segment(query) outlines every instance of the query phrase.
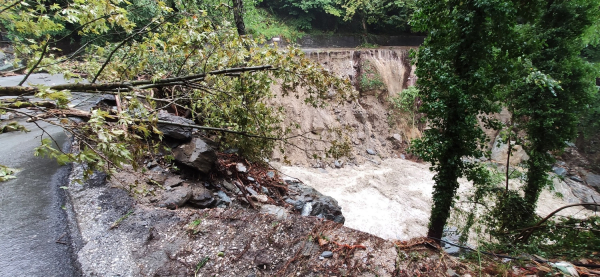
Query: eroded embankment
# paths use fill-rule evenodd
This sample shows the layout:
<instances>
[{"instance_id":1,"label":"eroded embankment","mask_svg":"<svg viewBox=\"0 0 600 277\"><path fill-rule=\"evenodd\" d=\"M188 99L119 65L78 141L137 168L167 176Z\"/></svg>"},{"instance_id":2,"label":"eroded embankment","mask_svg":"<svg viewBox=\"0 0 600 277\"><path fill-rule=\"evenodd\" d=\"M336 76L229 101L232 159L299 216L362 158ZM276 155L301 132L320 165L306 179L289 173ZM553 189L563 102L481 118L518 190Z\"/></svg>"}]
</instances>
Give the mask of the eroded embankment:
<instances>
[{"instance_id":1,"label":"eroded embankment","mask_svg":"<svg viewBox=\"0 0 600 277\"><path fill-rule=\"evenodd\" d=\"M386 158L401 156L407 140L418 137L420 133L417 127L408 122L406 118L395 116L390 112L390 98L415 83L414 68L410 63L409 52L411 48L405 47L390 47L378 49L315 49L305 50L307 56L340 77L349 79L357 90L354 97L343 100L337 95L331 92L324 108L315 108L307 105L302 101L305 91L299 91L299 100L293 95L275 98L271 103L284 108L286 125L297 123L300 128L293 133L306 135L289 141L292 145L285 146L285 153L276 150L272 160L279 161L289 160L293 165L312 166L333 165L336 158L342 163L361 164L370 160L378 162ZM348 155L340 157L327 153L332 141L350 146Z\"/></svg>"}]
</instances>

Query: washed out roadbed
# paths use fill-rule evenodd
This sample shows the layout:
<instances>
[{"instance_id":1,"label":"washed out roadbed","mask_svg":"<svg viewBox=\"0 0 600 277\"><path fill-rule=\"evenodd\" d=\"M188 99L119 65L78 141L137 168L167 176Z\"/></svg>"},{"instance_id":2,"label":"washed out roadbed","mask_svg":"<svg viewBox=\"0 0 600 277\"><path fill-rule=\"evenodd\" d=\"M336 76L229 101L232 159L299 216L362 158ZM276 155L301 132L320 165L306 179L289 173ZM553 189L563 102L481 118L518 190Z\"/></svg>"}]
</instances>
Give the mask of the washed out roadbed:
<instances>
[{"instance_id":1,"label":"washed out roadbed","mask_svg":"<svg viewBox=\"0 0 600 277\"><path fill-rule=\"evenodd\" d=\"M147 203L140 203L126 191L102 180L102 176L95 176L82 184L72 182L68 189L71 201L67 208L70 212L72 238L80 267L85 276L418 276L448 276L448 269L454 268L453 272L465 273L465 267L452 258L417 243L408 248L396 246L393 242L359 231L345 227L341 224L313 216L302 216L297 213L285 212L272 214L262 213L258 210L231 205L225 208L198 209L185 207L172 210ZM78 175L76 166L73 175Z\"/></svg>"}]
</instances>

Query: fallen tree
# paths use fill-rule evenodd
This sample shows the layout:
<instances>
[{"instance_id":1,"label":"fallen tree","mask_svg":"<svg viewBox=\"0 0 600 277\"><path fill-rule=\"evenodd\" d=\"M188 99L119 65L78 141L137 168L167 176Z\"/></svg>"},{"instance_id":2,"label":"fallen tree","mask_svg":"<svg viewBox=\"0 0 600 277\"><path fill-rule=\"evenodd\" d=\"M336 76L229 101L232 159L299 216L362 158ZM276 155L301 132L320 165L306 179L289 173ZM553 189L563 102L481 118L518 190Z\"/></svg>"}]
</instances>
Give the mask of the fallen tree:
<instances>
[{"instance_id":1,"label":"fallen tree","mask_svg":"<svg viewBox=\"0 0 600 277\"><path fill-rule=\"evenodd\" d=\"M79 154L62 153L50 140L44 140L36 154L52 156L62 162L86 162L94 169L109 171L127 163L132 163L147 151L157 151L157 141L162 135L156 124L168 124L158 119L158 111L163 110L186 117L195 123L186 127L202 130L225 148L235 148L248 158L258 160L268 156L276 143L285 141L293 127L283 125L282 110L267 103L274 95L270 87L277 82L284 93L296 93L301 89L307 93L306 103L315 106L322 105L326 95L333 91L343 100L353 90L349 82L339 79L304 57L303 52L295 48L271 48L261 46L262 41L239 35L229 22L213 22L200 11L180 6L174 9L159 1L149 17L145 13L143 22L133 23L132 18L138 15L135 4L112 3L70 2L64 7L42 1L52 7L48 10L17 3L1 11L0 18L13 20L14 24L7 27L13 42L17 62L25 60L24 77L18 86L0 87L0 96L14 98L0 102L0 112L20 112L34 122L41 120L60 126L84 143ZM70 92L79 92L114 95L116 110L80 110L69 108ZM41 70L77 79L72 83L47 86L26 86L30 74ZM71 55L59 56L55 44L66 40L75 32L86 42ZM37 109L36 114L16 109L25 107ZM29 96L43 99L47 104L34 103ZM69 117L83 117L84 121L71 121ZM47 22L40 14L53 18L54 22ZM67 23L76 26L71 30L64 29Z\"/></svg>"}]
</instances>

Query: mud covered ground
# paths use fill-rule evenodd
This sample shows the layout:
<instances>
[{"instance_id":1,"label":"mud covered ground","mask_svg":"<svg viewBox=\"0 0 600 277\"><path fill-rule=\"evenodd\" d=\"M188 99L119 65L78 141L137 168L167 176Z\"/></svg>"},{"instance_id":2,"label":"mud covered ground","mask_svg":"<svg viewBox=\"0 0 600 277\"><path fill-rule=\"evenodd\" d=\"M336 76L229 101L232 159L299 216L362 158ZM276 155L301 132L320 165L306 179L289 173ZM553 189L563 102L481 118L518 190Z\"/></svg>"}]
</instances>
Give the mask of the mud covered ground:
<instances>
[{"instance_id":1,"label":"mud covered ground","mask_svg":"<svg viewBox=\"0 0 600 277\"><path fill-rule=\"evenodd\" d=\"M304 217L294 213L267 214L248 208L223 208L203 209L183 208L171 210L147 204L140 204L125 191L114 187L98 178L94 178L81 185L72 183L68 189L72 199L71 218L76 224L73 234L79 262L84 276L299 276L446 276L450 268L459 273L467 273L466 268L455 260L417 241L406 247L399 248L393 242L329 221L314 217ZM321 257L325 251L332 251L332 257Z\"/></svg>"}]
</instances>

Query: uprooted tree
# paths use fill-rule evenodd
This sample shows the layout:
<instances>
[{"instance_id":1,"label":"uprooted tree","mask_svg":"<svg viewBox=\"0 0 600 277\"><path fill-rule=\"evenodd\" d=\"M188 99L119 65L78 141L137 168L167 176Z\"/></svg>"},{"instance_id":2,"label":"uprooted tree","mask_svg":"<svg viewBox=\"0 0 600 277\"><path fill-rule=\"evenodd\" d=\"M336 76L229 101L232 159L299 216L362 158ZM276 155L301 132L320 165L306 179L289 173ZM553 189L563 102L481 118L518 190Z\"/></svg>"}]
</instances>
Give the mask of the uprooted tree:
<instances>
[{"instance_id":1,"label":"uprooted tree","mask_svg":"<svg viewBox=\"0 0 600 277\"><path fill-rule=\"evenodd\" d=\"M351 88L348 82L340 80L305 58L300 49L258 46L261 41L238 35L234 26L228 22L214 22L207 17L205 11L193 9L194 5L177 1L170 6L161 1L152 1L151 11L147 6L119 0L101 2L89 1L65 1L58 4L54 1L39 0L35 1L10 1L0 6L0 21L7 28L12 43L9 49L15 56L15 65L26 74L17 87L0 87L0 96L11 96L17 98L0 101L0 112L19 112L18 107L35 106L45 113L36 116L25 114L33 121L43 120L62 127L81 142L81 152L64 154L50 139L44 140L36 153L53 157L62 162L85 162L93 169L111 170L126 164L135 164L136 157L153 148L151 137L161 136L156 128L158 110L167 109L193 119L196 124L188 126L208 132L225 147L238 148L246 156L257 159L268 156L277 142L284 142L292 126L283 126L282 110L267 103L274 95L270 87L276 82L284 93L296 93L301 88L307 92L306 104L321 105L323 96L333 89L342 98ZM82 92L114 95L118 106L117 111L84 111L68 108L70 92ZM53 86L25 86L31 73L42 70L72 78L73 83ZM76 50L66 55L61 55L56 45L75 38L80 42ZM25 102L21 96L31 95L48 100L43 104ZM84 123L67 120L71 116L83 118Z\"/></svg>"}]
</instances>

